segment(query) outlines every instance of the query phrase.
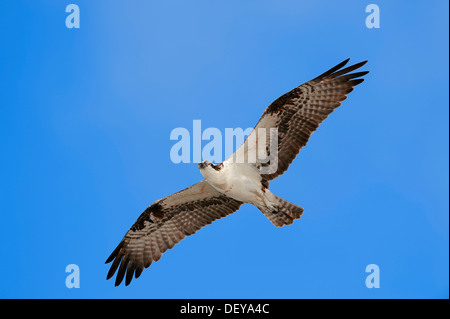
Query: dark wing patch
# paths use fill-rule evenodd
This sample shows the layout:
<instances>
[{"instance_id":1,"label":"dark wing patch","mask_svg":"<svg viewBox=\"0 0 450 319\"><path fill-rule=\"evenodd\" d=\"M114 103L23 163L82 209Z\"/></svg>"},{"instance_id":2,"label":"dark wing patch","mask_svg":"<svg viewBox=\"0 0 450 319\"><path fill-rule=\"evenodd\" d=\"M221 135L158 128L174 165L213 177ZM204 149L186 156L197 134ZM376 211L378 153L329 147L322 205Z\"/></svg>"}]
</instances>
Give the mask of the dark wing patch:
<instances>
[{"instance_id":1,"label":"dark wing patch","mask_svg":"<svg viewBox=\"0 0 450 319\"><path fill-rule=\"evenodd\" d=\"M133 277L138 278L144 269L150 266L153 261L158 261L164 252L172 247L187 236L191 235L204 226L209 224L238 210L242 203L223 195L215 190L204 181L202 181L182 191L162 199L149 206L141 215L106 261L106 263L113 262L106 278L111 279L118 269L115 285L119 285L125 277L125 284L129 285Z\"/></svg>"},{"instance_id":2,"label":"dark wing patch","mask_svg":"<svg viewBox=\"0 0 450 319\"><path fill-rule=\"evenodd\" d=\"M299 152L307 143L312 133L316 130L320 123L328 117L341 103L353 89L353 87L363 82L365 80L360 78L370 72L367 71L361 72L349 73L363 66L367 61L355 64L346 68L342 69L350 59L347 59L309 82L305 83L280 97L267 107L255 128L264 128L268 129L272 127L278 128L278 166L276 172L269 174L262 174L263 178L268 181L272 180L285 172L288 168Z\"/></svg>"}]
</instances>

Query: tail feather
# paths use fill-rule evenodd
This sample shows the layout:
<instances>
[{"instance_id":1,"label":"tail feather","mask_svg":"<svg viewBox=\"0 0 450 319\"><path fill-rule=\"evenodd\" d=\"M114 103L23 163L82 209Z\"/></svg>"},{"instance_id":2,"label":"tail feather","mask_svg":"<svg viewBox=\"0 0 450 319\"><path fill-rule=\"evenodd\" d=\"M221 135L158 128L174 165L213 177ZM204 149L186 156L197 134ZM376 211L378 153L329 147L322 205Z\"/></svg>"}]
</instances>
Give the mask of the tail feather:
<instances>
[{"instance_id":1,"label":"tail feather","mask_svg":"<svg viewBox=\"0 0 450 319\"><path fill-rule=\"evenodd\" d=\"M258 207L265 216L277 227L281 227L285 225L289 225L293 223L293 221L300 218L303 212L303 208L299 206L285 200L273 194L271 194L274 198L273 202L272 200L273 207Z\"/></svg>"}]
</instances>

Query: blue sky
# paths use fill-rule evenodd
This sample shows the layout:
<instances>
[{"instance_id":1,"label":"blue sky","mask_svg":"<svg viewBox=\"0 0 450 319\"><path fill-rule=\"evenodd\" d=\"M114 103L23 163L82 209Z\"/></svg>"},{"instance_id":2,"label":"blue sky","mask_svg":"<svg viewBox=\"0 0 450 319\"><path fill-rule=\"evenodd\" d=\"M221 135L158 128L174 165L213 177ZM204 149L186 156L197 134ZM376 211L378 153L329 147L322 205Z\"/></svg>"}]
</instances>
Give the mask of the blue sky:
<instances>
[{"instance_id":1,"label":"blue sky","mask_svg":"<svg viewBox=\"0 0 450 319\"><path fill-rule=\"evenodd\" d=\"M380 29L368 29L365 24L367 1L226 1L172 1L165 3L153 1L6 1L0 3L0 109L1 169L0 198L0 298L449 298L449 183L448 2L375 1L380 9ZM202 128L215 127L219 129L254 126L268 104L294 87L309 80L348 57L353 62L370 60L364 68L372 72L312 137L285 175L271 183L271 191L305 208L304 217L289 227L275 228L256 208L246 204L235 214L209 225L177 245L127 287L114 288L114 282L105 280L109 267L103 263L142 211L154 201L201 180L196 164L174 164L170 159L170 132L177 127L192 129L193 120L202 120ZM65 6L75 2L80 8L80 29L67 29ZM65 285L67 264L77 264L80 269L80 288L68 289ZM365 267L376 263L380 269L380 289L367 289Z\"/></svg>"}]
</instances>

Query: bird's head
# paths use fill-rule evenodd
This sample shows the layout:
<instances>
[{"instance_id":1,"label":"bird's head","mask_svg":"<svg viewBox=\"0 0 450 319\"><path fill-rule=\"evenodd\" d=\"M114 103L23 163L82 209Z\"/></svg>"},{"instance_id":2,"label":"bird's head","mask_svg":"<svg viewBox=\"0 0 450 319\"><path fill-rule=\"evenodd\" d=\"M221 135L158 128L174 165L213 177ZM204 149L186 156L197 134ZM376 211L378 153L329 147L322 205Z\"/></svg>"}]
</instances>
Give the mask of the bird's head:
<instances>
[{"instance_id":1,"label":"bird's head","mask_svg":"<svg viewBox=\"0 0 450 319\"><path fill-rule=\"evenodd\" d=\"M206 168L212 164L212 163L206 160L205 161L198 163L198 168L201 170Z\"/></svg>"},{"instance_id":2,"label":"bird's head","mask_svg":"<svg viewBox=\"0 0 450 319\"><path fill-rule=\"evenodd\" d=\"M222 169L223 165L222 163L216 165L206 160L204 161L199 163L198 166L203 176L205 174L213 174L218 172Z\"/></svg>"}]
</instances>

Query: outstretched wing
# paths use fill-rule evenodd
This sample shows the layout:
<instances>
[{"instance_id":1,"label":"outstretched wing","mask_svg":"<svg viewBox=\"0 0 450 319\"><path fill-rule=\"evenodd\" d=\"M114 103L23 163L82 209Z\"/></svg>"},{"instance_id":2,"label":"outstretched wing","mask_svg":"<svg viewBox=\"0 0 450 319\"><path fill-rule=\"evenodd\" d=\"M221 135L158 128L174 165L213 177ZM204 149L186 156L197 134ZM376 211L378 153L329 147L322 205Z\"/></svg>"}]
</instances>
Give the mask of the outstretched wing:
<instances>
[{"instance_id":1,"label":"outstretched wing","mask_svg":"<svg viewBox=\"0 0 450 319\"><path fill-rule=\"evenodd\" d=\"M365 80L361 78L369 71L350 73L364 65L367 61L362 62L343 69L349 60L349 58L314 79L301 85L280 97L268 106L254 129L246 140L239 148L227 161L239 162L239 155L245 161L250 161L249 152L258 153L260 148L272 157L276 157L275 170L260 171L262 178L268 181L272 180L284 173L300 151L307 143L310 136L317 128L341 103L353 89L357 85ZM270 128L276 128L278 145L275 149L276 154L271 154L270 141ZM258 158L258 154L255 162L258 167L270 165L272 163L265 163Z\"/></svg>"},{"instance_id":2,"label":"outstretched wing","mask_svg":"<svg viewBox=\"0 0 450 319\"><path fill-rule=\"evenodd\" d=\"M107 276L109 280L118 269L115 285L120 285L126 273L125 285L129 285L134 275L137 279L144 269L150 266L153 261L158 261L164 252L172 247L187 236L193 234L202 227L211 223L215 220L228 215L238 210L242 203L219 193L204 180L179 192L157 201L147 208L140 216L105 263L113 262Z\"/></svg>"}]
</instances>

